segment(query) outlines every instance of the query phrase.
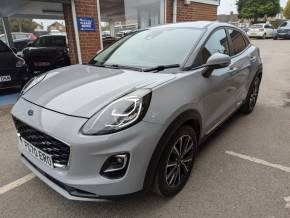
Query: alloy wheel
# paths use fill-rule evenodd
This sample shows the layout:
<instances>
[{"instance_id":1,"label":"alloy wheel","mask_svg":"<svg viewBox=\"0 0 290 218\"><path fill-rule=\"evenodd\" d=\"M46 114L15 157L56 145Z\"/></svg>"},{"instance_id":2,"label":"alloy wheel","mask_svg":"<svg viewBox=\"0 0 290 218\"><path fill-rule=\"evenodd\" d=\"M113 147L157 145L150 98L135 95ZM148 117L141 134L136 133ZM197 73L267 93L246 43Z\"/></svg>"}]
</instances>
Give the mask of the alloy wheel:
<instances>
[{"instance_id":1,"label":"alloy wheel","mask_svg":"<svg viewBox=\"0 0 290 218\"><path fill-rule=\"evenodd\" d=\"M190 172L190 168L192 164L194 152L194 142L191 136L187 135L182 135L184 136L179 137L172 148L168 158L165 170L166 180L168 186L172 188L178 187L180 185Z\"/></svg>"},{"instance_id":2,"label":"alloy wheel","mask_svg":"<svg viewBox=\"0 0 290 218\"><path fill-rule=\"evenodd\" d=\"M257 101L259 91L260 79L257 77L254 82L252 89L252 91L250 95L249 102L249 106L251 110L254 108Z\"/></svg>"}]
</instances>

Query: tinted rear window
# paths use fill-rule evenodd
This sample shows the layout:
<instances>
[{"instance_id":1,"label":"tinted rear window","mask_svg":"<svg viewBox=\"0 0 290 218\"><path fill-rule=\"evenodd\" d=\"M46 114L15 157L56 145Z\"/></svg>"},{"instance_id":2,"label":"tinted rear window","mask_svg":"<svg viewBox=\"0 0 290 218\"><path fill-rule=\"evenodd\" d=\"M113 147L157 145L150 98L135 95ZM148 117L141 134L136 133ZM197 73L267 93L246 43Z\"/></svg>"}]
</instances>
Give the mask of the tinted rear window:
<instances>
[{"instance_id":1,"label":"tinted rear window","mask_svg":"<svg viewBox=\"0 0 290 218\"><path fill-rule=\"evenodd\" d=\"M65 47L66 45L66 38L63 36L55 36L51 37L40 37L36 42L35 40L34 46L37 47Z\"/></svg>"},{"instance_id":2,"label":"tinted rear window","mask_svg":"<svg viewBox=\"0 0 290 218\"><path fill-rule=\"evenodd\" d=\"M259 28L263 28L265 26L261 24L253 24L255 25L250 26L250 28L255 29Z\"/></svg>"}]
</instances>

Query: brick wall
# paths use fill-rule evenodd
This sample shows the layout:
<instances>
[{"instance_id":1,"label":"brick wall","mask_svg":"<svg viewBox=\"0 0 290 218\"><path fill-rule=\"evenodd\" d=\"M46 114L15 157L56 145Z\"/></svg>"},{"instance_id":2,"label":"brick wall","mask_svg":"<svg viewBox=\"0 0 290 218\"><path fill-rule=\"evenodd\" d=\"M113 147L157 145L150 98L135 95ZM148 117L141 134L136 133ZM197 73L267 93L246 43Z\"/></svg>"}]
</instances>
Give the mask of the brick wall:
<instances>
[{"instance_id":1,"label":"brick wall","mask_svg":"<svg viewBox=\"0 0 290 218\"><path fill-rule=\"evenodd\" d=\"M98 15L97 4L97 0L75 0L76 16L93 17L95 21L96 31L91 32L79 32L80 45L82 58L83 63L87 63L92 57L96 55L97 51L99 51L101 47L100 41L99 26ZM73 64L76 60L76 49L74 33L73 22L71 10L71 5L67 4L64 4L64 13L66 25L66 29L68 34L68 38L70 50L71 60Z\"/></svg>"},{"instance_id":2,"label":"brick wall","mask_svg":"<svg viewBox=\"0 0 290 218\"><path fill-rule=\"evenodd\" d=\"M214 21L217 20L217 6L215 5L206 4L194 2L192 2L188 5L184 4L184 0L177 0L177 22L189 21L206 20ZM173 0L167 0L167 4L166 17L167 23L171 23L173 20Z\"/></svg>"},{"instance_id":3,"label":"brick wall","mask_svg":"<svg viewBox=\"0 0 290 218\"><path fill-rule=\"evenodd\" d=\"M72 15L71 10L71 6L68 4L64 4L63 7L65 21L66 31L68 42L69 52L71 63L72 64L76 64L77 62L77 53L75 41L75 37L73 23Z\"/></svg>"},{"instance_id":4,"label":"brick wall","mask_svg":"<svg viewBox=\"0 0 290 218\"><path fill-rule=\"evenodd\" d=\"M173 0L166 0L166 23L172 23L173 21Z\"/></svg>"}]
</instances>

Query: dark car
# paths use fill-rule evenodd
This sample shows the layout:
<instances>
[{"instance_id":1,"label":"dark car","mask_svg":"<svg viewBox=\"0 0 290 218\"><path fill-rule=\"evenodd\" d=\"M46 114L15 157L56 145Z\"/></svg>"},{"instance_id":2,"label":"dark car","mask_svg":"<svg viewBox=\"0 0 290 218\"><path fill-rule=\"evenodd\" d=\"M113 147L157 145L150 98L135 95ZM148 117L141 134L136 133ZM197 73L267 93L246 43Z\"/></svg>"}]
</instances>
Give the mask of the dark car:
<instances>
[{"instance_id":1,"label":"dark car","mask_svg":"<svg viewBox=\"0 0 290 218\"><path fill-rule=\"evenodd\" d=\"M22 88L22 87L29 78L30 80L30 76L27 70L27 66L26 65L25 60L20 57L17 56L14 51L7 46L4 42L0 41L0 90L13 88L18 89Z\"/></svg>"},{"instance_id":2,"label":"dark car","mask_svg":"<svg viewBox=\"0 0 290 218\"><path fill-rule=\"evenodd\" d=\"M67 43L66 36L62 35L46 35L40 37L32 43L28 45L28 47L23 50L23 56L28 66L29 71L32 73L39 73L48 71L54 69L70 65L70 59L69 59Z\"/></svg>"},{"instance_id":3,"label":"dark car","mask_svg":"<svg viewBox=\"0 0 290 218\"><path fill-rule=\"evenodd\" d=\"M15 32L11 32L14 46L14 48L18 51L24 50L22 49L25 48L27 44L36 40L37 39L37 35L36 37L33 33ZM0 40L7 44L7 40L5 35L3 33L0 37Z\"/></svg>"},{"instance_id":4,"label":"dark car","mask_svg":"<svg viewBox=\"0 0 290 218\"><path fill-rule=\"evenodd\" d=\"M279 38L290 39L290 20L283 22L278 28L273 37L274 40L279 39Z\"/></svg>"}]
</instances>

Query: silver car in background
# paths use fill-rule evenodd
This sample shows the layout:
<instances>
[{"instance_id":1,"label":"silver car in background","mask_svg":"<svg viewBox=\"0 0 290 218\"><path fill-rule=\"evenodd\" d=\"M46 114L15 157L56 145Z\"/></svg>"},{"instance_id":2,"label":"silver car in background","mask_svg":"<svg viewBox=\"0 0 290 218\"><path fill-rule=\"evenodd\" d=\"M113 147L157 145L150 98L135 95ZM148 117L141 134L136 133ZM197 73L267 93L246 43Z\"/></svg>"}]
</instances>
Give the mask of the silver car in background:
<instances>
[{"instance_id":1,"label":"silver car in background","mask_svg":"<svg viewBox=\"0 0 290 218\"><path fill-rule=\"evenodd\" d=\"M262 66L259 49L254 46L243 31L231 25L212 22L191 22L185 23L165 25L139 31L129 34L101 52L86 65L76 65L54 70L36 77L25 86L18 101L11 111L16 126L22 160L27 167L48 185L68 199L83 200L109 199L153 190L163 196L170 197L176 195L185 185L190 175L198 146L234 112L240 110L245 113L251 113L256 103L262 76Z\"/></svg>"},{"instance_id":2,"label":"silver car in background","mask_svg":"<svg viewBox=\"0 0 290 218\"><path fill-rule=\"evenodd\" d=\"M247 31L247 35L252 38L263 38L261 39L273 38L275 31L274 27L270 24L266 23L259 23L251 25Z\"/></svg>"}]
</instances>

